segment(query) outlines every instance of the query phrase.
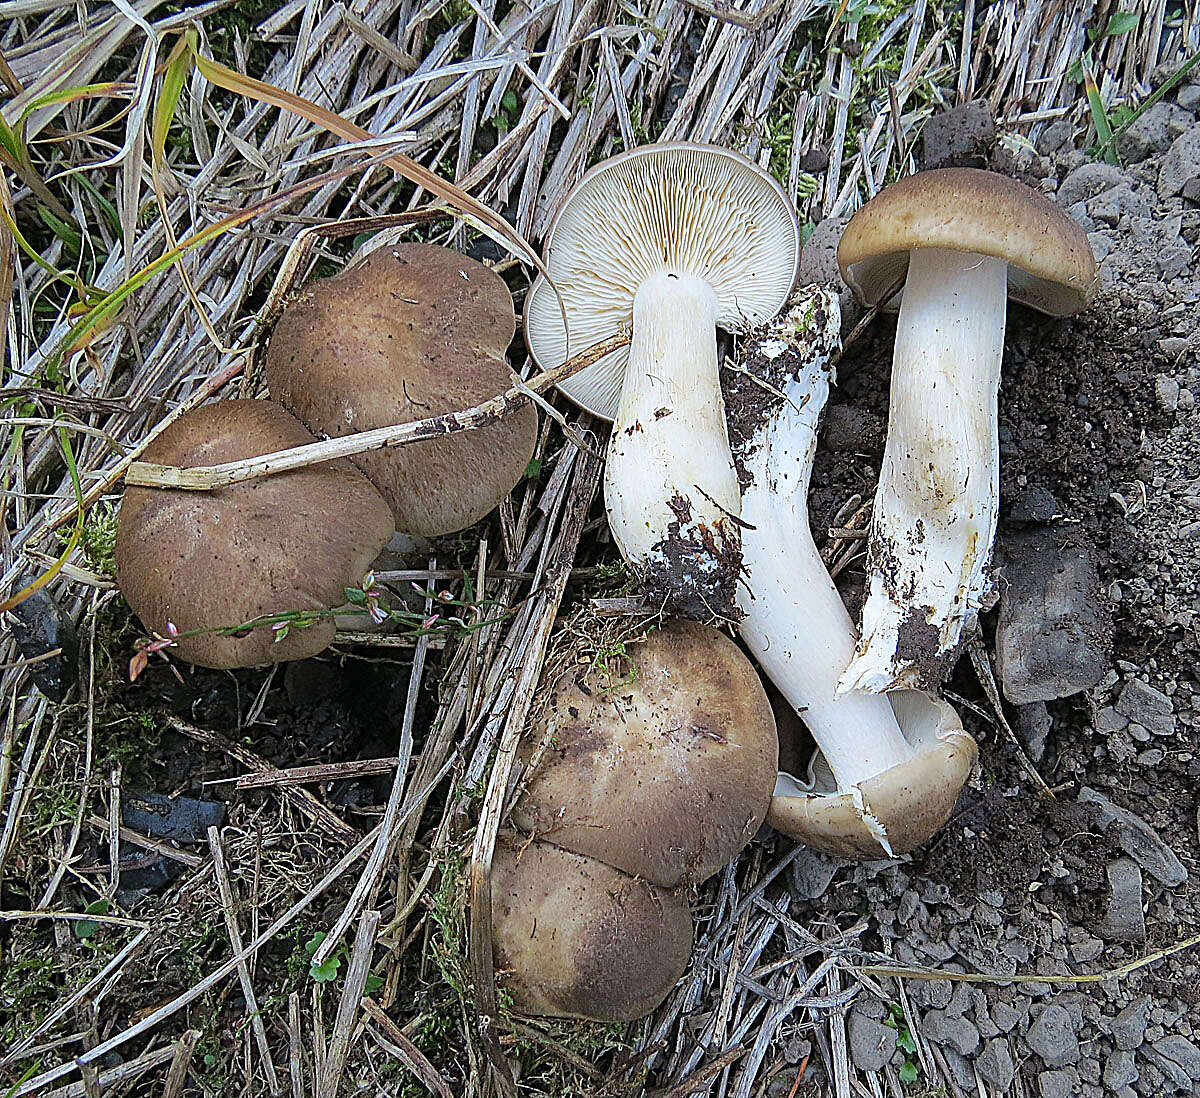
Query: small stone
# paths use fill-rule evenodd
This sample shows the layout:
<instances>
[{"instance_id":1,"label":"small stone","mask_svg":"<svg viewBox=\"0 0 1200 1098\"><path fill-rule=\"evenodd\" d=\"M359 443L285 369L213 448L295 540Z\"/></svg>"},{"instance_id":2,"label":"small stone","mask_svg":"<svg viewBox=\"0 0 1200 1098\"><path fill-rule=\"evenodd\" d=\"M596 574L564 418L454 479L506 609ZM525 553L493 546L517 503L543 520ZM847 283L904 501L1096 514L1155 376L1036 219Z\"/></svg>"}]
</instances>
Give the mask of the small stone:
<instances>
[{"instance_id":1,"label":"small stone","mask_svg":"<svg viewBox=\"0 0 1200 1098\"><path fill-rule=\"evenodd\" d=\"M1038 1082L1040 1098L1073 1098L1077 1094L1078 1076L1076 1072L1072 1070L1064 1071L1043 1071L1038 1074Z\"/></svg>"},{"instance_id":2,"label":"small stone","mask_svg":"<svg viewBox=\"0 0 1200 1098\"><path fill-rule=\"evenodd\" d=\"M969 1060L957 1052L952 1047L946 1046L942 1048L942 1053L954 1082L961 1088L973 1086L976 1080L976 1076Z\"/></svg>"},{"instance_id":3,"label":"small stone","mask_svg":"<svg viewBox=\"0 0 1200 1098\"><path fill-rule=\"evenodd\" d=\"M1174 1090L1194 1094L1195 1090L1192 1086L1192 1079L1184 1067L1172 1059L1158 1052L1156 1045L1146 1047L1141 1050L1141 1055L1158 1069L1170 1082ZM1157 1093L1163 1093L1160 1089Z\"/></svg>"},{"instance_id":4,"label":"small stone","mask_svg":"<svg viewBox=\"0 0 1200 1098\"><path fill-rule=\"evenodd\" d=\"M1056 197L1059 204L1068 208L1077 203L1084 202L1112 187L1122 183L1128 183L1130 177L1120 168L1112 164L1096 161L1087 161L1068 173L1060 186Z\"/></svg>"},{"instance_id":5,"label":"small stone","mask_svg":"<svg viewBox=\"0 0 1200 1098\"><path fill-rule=\"evenodd\" d=\"M1107 829L1115 824L1117 828L1117 840L1122 849L1145 870L1169 887L1176 887L1188 881L1188 872L1175 854L1149 825L1131 812L1113 804L1106 796L1087 786L1080 790L1078 801L1096 806L1100 827Z\"/></svg>"},{"instance_id":6,"label":"small stone","mask_svg":"<svg viewBox=\"0 0 1200 1098\"><path fill-rule=\"evenodd\" d=\"M154 793L140 793L127 791L122 798L121 811L123 825L154 839L168 840L184 844L197 844L205 842L208 827L221 825L226 807L222 802L206 801L182 796L169 797Z\"/></svg>"},{"instance_id":7,"label":"small stone","mask_svg":"<svg viewBox=\"0 0 1200 1098\"><path fill-rule=\"evenodd\" d=\"M998 1002L991 1005L990 1014L993 1021L1001 1032L1008 1033L1019 1023L1021 1014L1008 1003Z\"/></svg>"},{"instance_id":8,"label":"small stone","mask_svg":"<svg viewBox=\"0 0 1200 1098\"><path fill-rule=\"evenodd\" d=\"M852 326L862 314L863 308L842 278L836 257L837 247L849 217L826 218L818 222L803 247L798 271L797 286L814 285L827 286L839 293L842 310L842 320L844 331Z\"/></svg>"},{"instance_id":9,"label":"small stone","mask_svg":"<svg viewBox=\"0 0 1200 1098\"><path fill-rule=\"evenodd\" d=\"M949 1005L953 995L953 990L948 980L915 980L910 982L909 996L916 1005L930 1008L943 1009Z\"/></svg>"},{"instance_id":10,"label":"small stone","mask_svg":"<svg viewBox=\"0 0 1200 1098\"><path fill-rule=\"evenodd\" d=\"M1041 155L1050 156L1058 152L1073 139L1074 125L1070 120L1064 118L1053 121L1043 129L1036 142L1036 148Z\"/></svg>"},{"instance_id":11,"label":"small stone","mask_svg":"<svg viewBox=\"0 0 1200 1098\"><path fill-rule=\"evenodd\" d=\"M1105 914L1096 929L1105 940L1114 941L1140 942L1145 940L1146 933L1142 903L1142 875L1139 867L1130 857L1120 857L1111 862L1106 869L1109 893Z\"/></svg>"},{"instance_id":12,"label":"small stone","mask_svg":"<svg viewBox=\"0 0 1200 1098\"><path fill-rule=\"evenodd\" d=\"M1168 375L1161 374L1156 377L1155 388L1155 396L1160 407L1167 411L1175 411L1178 407L1180 384L1176 379Z\"/></svg>"},{"instance_id":13,"label":"small stone","mask_svg":"<svg viewBox=\"0 0 1200 1098\"><path fill-rule=\"evenodd\" d=\"M37 660L28 667L29 676L41 692L51 701L62 702L68 690L78 681L79 657L77 633L73 622L46 588L42 587L11 609L11 632L21 657L26 660ZM36 579L31 574L18 578L15 590L22 590Z\"/></svg>"},{"instance_id":14,"label":"small stone","mask_svg":"<svg viewBox=\"0 0 1200 1098\"><path fill-rule=\"evenodd\" d=\"M1108 1055L1105 1062L1103 1077L1104 1084L1111 1092L1135 1082L1139 1076L1132 1051L1116 1050Z\"/></svg>"},{"instance_id":15,"label":"small stone","mask_svg":"<svg viewBox=\"0 0 1200 1098\"><path fill-rule=\"evenodd\" d=\"M1145 1032L1148 1022L1151 1000L1149 996L1142 996L1119 1013L1110 1023L1110 1032L1118 1049L1130 1051L1135 1050L1143 1043Z\"/></svg>"},{"instance_id":16,"label":"small stone","mask_svg":"<svg viewBox=\"0 0 1200 1098\"><path fill-rule=\"evenodd\" d=\"M1077 964L1088 963L1096 959L1103 953L1105 946L1103 941L1090 935L1081 941L1070 946L1068 951L1072 962Z\"/></svg>"},{"instance_id":17,"label":"small stone","mask_svg":"<svg viewBox=\"0 0 1200 1098\"><path fill-rule=\"evenodd\" d=\"M1185 388L1181 388L1179 396L1178 408L1182 411L1191 411L1195 406L1196 399L1194 393L1189 389Z\"/></svg>"},{"instance_id":18,"label":"small stone","mask_svg":"<svg viewBox=\"0 0 1200 1098\"><path fill-rule=\"evenodd\" d=\"M1001 1094L1007 1092L1012 1083L1014 1075L1014 1064L1007 1041L1002 1038L997 1038L987 1042L974 1064L983 1078L994 1085Z\"/></svg>"},{"instance_id":19,"label":"small stone","mask_svg":"<svg viewBox=\"0 0 1200 1098\"><path fill-rule=\"evenodd\" d=\"M1051 1004L1044 1009L1032 1024L1026 1034L1026 1040L1032 1050L1051 1068L1060 1068L1078 1061L1080 1054L1078 1039L1074 1023L1069 1013L1063 1007Z\"/></svg>"},{"instance_id":20,"label":"small stone","mask_svg":"<svg viewBox=\"0 0 1200 1098\"><path fill-rule=\"evenodd\" d=\"M1095 220L1116 229L1123 216L1145 216L1149 211L1147 203L1127 184L1120 184L1103 192L1091 200L1087 206L1089 215Z\"/></svg>"},{"instance_id":21,"label":"small stone","mask_svg":"<svg viewBox=\"0 0 1200 1098\"><path fill-rule=\"evenodd\" d=\"M1181 193L1188 181L1200 175L1200 123L1197 123L1175 139L1161 163L1157 183L1158 194L1163 200Z\"/></svg>"},{"instance_id":22,"label":"small stone","mask_svg":"<svg viewBox=\"0 0 1200 1098\"><path fill-rule=\"evenodd\" d=\"M796 853L789 870L789 878L792 895L797 899L807 901L815 900L823 896L837 871L843 863L833 858L812 850L807 847L801 847Z\"/></svg>"},{"instance_id":23,"label":"small stone","mask_svg":"<svg viewBox=\"0 0 1200 1098\"><path fill-rule=\"evenodd\" d=\"M933 115L925 124L922 131L923 150L922 165L925 169L945 167L985 167L996 134L994 115L988 100L974 100Z\"/></svg>"},{"instance_id":24,"label":"small stone","mask_svg":"<svg viewBox=\"0 0 1200 1098\"><path fill-rule=\"evenodd\" d=\"M1048 735L1053 724L1045 702L1035 702L1017 707L1017 723L1016 732L1034 762L1040 762L1044 757Z\"/></svg>"},{"instance_id":25,"label":"small stone","mask_svg":"<svg viewBox=\"0 0 1200 1098\"><path fill-rule=\"evenodd\" d=\"M1008 521L1014 523L1047 523L1060 516L1062 512L1061 505L1055 496L1045 488L1031 485L1020 492L1009 507L1006 516Z\"/></svg>"},{"instance_id":26,"label":"small stone","mask_svg":"<svg viewBox=\"0 0 1200 1098\"><path fill-rule=\"evenodd\" d=\"M847 1034L851 1059L861 1071L880 1071L890 1060L897 1047L898 1031L853 1010L848 1019Z\"/></svg>"},{"instance_id":27,"label":"small stone","mask_svg":"<svg viewBox=\"0 0 1200 1098\"><path fill-rule=\"evenodd\" d=\"M1186 84L1177 89L1176 100L1179 106L1195 114L1200 114L1200 85L1194 84Z\"/></svg>"},{"instance_id":28,"label":"small stone","mask_svg":"<svg viewBox=\"0 0 1200 1098\"><path fill-rule=\"evenodd\" d=\"M1112 706L1106 706L1097 711L1095 721L1096 731L1104 735L1109 735L1124 730L1129 724L1128 718L1119 713Z\"/></svg>"},{"instance_id":29,"label":"small stone","mask_svg":"<svg viewBox=\"0 0 1200 1098\"><path fill-rule=\"evenodd\" d=\"M1171 699L1160 691L1135 677L1124 686L1115 706L1116 710L1130 720L1138 723L1157 734L1166 735L1174 732L1176 723Z\"/></svg>"},{"instance_id":30,"label":"small stone","mask_svg":"<svg viewBox=\"0 0 1200 1098\"><path fill-rule=\"evenodd\" d=\"M1169 1035L1155 1042L1153 1047L1156 1052L1177 1064L1186 1072L1191 1080L1200 1082L1200 1049L1188 1038L1178 1035Z\"/></svg>"},{"instance_id":31,"label":"small stone","mask_svg":"<svg viewBox=\"0 0 1200 1098\"><path fill-rule=\"evenodd\" d=\"M1136 162L1165 153L1175 139L1191 127L1194 121L1188 110L1171 103L1160 101L1144 111L1129 126L1119 140L1118 145L1122 158L1127 162Z\"/></svg>"},{"instance_id":32,"label":"small stone","mask_svg":"<svg viewBox=\"0 0 1200 1098\"><path fill-rule=\"evenodd\" d=\"M1065 698L1094 686L1106 672L1113 625L1107 605L1103 603L1094 553L1084 544L1066 542L1067 535L1054 528L1037 528L1008 536L1003 543L1005 587L1000 598L996 638L998 676L1005 696L1016 704Z\"/></svg>"},{"instance_id":33,"label":"small stone","mask_svg":"<svg viewBox=\"0 0 1200 1098\"><path fill-rule=\"evenodd\" d=\"M922 1033L936 1044L945 1045L957 1052L961 1056L972 1056L979 1047L979 1032L973 1023L960 1014L951 1014L944 1010L931 1010L922 1021Z\"/></svg>"},{"instance_id":34,"label":"small stone","mask_svg":"<svg viewBox=\"0 0 1200 1098\"><path fill-rule=\"evenodd\" d=\"M1153 748L1140 753L1136 756L1135 761L1138 766L1149 768L1155 768L1165 759L1165 754L1161 749Z\"/></svg>"}]
</instances>

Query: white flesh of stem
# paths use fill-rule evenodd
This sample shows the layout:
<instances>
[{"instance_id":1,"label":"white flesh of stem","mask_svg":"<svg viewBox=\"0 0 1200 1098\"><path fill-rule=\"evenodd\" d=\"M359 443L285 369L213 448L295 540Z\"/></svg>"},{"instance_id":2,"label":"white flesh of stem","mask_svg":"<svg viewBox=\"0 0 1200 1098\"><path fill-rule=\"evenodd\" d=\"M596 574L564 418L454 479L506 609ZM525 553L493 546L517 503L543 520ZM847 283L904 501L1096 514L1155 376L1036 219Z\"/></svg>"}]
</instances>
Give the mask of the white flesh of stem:
<instances>
[{"instance_id":1,"label":"white flesh of stem","mask_svg":"<svg viewBox=\"0 0 1200 1098\"><path fill-rule=\"evenodd\" d=\"M987 572L997 522L999 457L997 397L1006 321L1006 263L993 257L942 249L919 249L911 254L895 339L887 441L874 505L869 558L872 563L859 650L842 677L843 688L880 692L901 686L928 687L939 656L955 648L989 586Z\"/></svg>"},{"instance_id":2,"label":"white flesh of stem","mask_svg":"<svg viewBox=\"0 0 1200 1098\"><path fill-rule=\"evenodd\" d=\"M854 625L814 543L808 516L808 488L816 445L816 425L828 392L827 366L816 361L782 388L788 399L763 426L744 465L753 482L742 493L743 561L748 574L738 604L745 614L739 632L770 678L807 724L842 791L909 759L913 754L886 696L860 693L837 694L838 679L855 649ZM781 775L782 792L795 794L794 785Z\"/></svg>"},{"instance_id":3,"label":"white flesh of stem","mask_svg":"<svg viewBox=\"0 0 1200 1098\"><path fill-rule=\"evenodd\" d=\"M694 537L719 522L727 530L734 528L727 515L739 515L739 488L730 451L719 379L716 341L717 297L707 282L695 276L664 271L651 275L641 284L634 298L632 341L618 412L613 427L604 477L606 505L611 528L621 552L636 567L645 568L671 534L669 526L685 514L676 538Z\"/></svg>"}]
</instances>

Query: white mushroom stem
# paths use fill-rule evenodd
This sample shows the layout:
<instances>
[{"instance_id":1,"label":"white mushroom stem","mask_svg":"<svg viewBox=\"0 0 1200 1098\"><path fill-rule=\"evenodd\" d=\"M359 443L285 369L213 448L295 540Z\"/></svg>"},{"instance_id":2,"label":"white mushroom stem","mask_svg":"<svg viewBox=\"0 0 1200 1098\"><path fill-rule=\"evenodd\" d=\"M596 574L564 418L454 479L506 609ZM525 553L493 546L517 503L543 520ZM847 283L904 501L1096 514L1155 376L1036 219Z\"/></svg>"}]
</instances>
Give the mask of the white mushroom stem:
<instances>
[{"instance_id":1,"label":"white mushroom stem","mask_svg":"<svg viewBox=\"0 0 1200 1098\"><path fill-rule=\"evenodd\" d=\"M822 349L817 341L815 354L790 338L787 326L798 310L776 322L781 338L761 340L757 352L771 358L798 349L796 372L777 388L788 398L753 431L746 445L738 447L749 482L742 496L743 558L747 576L738 602L745 615L740 626L741 635L767 674L808 725L841 790L852 790L856 785L912 758L915 752L901 730L889 699L881 695L836 692L839 676L853 653L856 637L853 623L816 547L810 528L807 500L815 450L817 423L829 390L829 355L838 338L836 298L831 299L830 335ZM789 775L780 774L780 782L789 793Z\"/></svg>"},{"instance_id":2,"label":"white mushroom stem","mask_svg":"<svg viewBox=\"0 0 1200 1098\"><path fill-rule=\"evenodd\" d=\"M955 649L990 585L987 571L997 523L999 454L997 398L1006 321L1007 265L1003 260L972 253L930 248L911 252L896 334L891 380L888 434L875 501L869 549L870 573L860 648L841 679L843 689L882 692L900 687L929 688L940 677L941 657Z\"/></svg>"},{"instance_id":3,"label":"white mushroom stem","mask_svg":"<svg viewBox=\"0 0 1200 1098\"><path fill-rule=\"evenodd\" d=\"M650 275L639 287L634 297L632 338L626 375L611 438L605 473L605 498L612 532L625 558L644 573L671 569L670 546L731 543L736 553L739 488L731 457L718 371L716 332L718 300L710 284L697 276L664 271ZM683 578L703 595L705 571L720 572L720 561L692 557L696 572Z\"/></svg>"}]
</instances>

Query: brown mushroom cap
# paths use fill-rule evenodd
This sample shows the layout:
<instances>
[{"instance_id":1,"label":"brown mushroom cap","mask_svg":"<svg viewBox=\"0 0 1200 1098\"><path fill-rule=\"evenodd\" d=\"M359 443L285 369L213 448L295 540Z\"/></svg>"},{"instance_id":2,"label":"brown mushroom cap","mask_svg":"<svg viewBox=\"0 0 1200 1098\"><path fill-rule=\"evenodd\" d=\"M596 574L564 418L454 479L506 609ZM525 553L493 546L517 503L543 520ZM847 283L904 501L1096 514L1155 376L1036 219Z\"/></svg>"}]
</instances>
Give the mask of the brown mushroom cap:
<instances>
[{"instance_id":1,"label":"brown mushroom cap","mask_svg":"<svg viewBox=\"0 0 1200 1098\"><path fill-rule=\"evenodd\" d=\"M494 271L450 249L424 244L398 244L379 248L354 267L310 285L283 313L272 335L264 363L271 394L318 435L339 436L466 409L503 392L512 382L505 354L516 330L513 302L505 283ZM394 512L396 529L429 538L467 528L497 506L524 474L536 445L537 413L530 404L478 430L360 454L352 460L381 492Z\"/></svg>"},{"instance_id":2,"label":"brown mushroom cap","mask_svg":"<svg viewBox=\"0 0 1200 1098\"><path fill-rule=\"evenodd\" d=\"M148 629L165 635L168 620L180 631L240 624L263 615L295 610L323 610L344 604L346 586L357 585L392 533L392 518L382 497L347 461L331 461L207 492L128 487L119 514L115 551L118 583L130 606ZM301 424L280 406L267 401L233 400L208 405L183 414L147 446L144 460L189 468L247 458L314 441ZM293 630L276 644L271 628L257 628L240 637L208 633L179 640L176 652L187 661L212 668L244 667L309 657L327 647L334 637L334 623L327 619Z\"/></svg>"},{"instance_id":3,"label":"brown mushroom cap","mask_svg":"<svg viewBox=\"0 0 1200 1098\"><path fill-rule=\"evenodd\" d=\"M776 779L778 746L772 710L755 670L736 645L715 628L679 620L626 647L628 660L610 660L607 674L598 667L569 671L553 686L547 711L523 742L527 757L548 737L549 745L512 812L513 822L523 830L667 888L705 879L722 867L748 843L764 820Z\"/></svg>"},{"instance_id":4,"label":"brown mushroom cap","mask_svg":"<svg viewBox=\"0 0 1200 1098\"><path fill-rule=\"evenodd\" d=\"M501 986L511 994L515 1009L527 1014L585 1018L605 1022L631 1021L650 1013L666 996L685 970L692 943L692 924L687 904L680 896L640 881L596 860L510 834L499 835L490 872L494 959Z\"/></svg>"},{"instance_id":5,"label":"brown mushroom cap","mask_svg":"<svg viewBox=\"0 0 1200 1098\"><path fill-rule=\"evenodd\" d=\"M977 746L949 704L920 691L899 691L889 695L904 733L918 746L913 758L859 784L864 811L859 809L852 792L824 792L822 788L836 787L831 775L815 775L811 791L782 791L788 775L781 775L780 789L772 800L767 822L781 832L819 851L856 860L880 859L888 855L878 840L881 827L893 854L906 854L924 843L947 822L977 757Z\"/></svg>"},{"instance_id":6,"label":"brown mushroom cap","mask_svg":"<svg viewBox=\"0 0 1200 1098\"><path fill-rule=\"evenodd\" d=\"M874 305L903 283L911 249L938 248L977 253L1002 259L1009 264L1009 295L1015 300L1049 315L1064 316L1083 310L1095 294L1098 268L1085 231L1047 196L1005 175L973 168L943 168L916 173L891 184L862 207L846 226L838 248L838 262L844 279L867 304Z\"/></svg>"}]
</instances>

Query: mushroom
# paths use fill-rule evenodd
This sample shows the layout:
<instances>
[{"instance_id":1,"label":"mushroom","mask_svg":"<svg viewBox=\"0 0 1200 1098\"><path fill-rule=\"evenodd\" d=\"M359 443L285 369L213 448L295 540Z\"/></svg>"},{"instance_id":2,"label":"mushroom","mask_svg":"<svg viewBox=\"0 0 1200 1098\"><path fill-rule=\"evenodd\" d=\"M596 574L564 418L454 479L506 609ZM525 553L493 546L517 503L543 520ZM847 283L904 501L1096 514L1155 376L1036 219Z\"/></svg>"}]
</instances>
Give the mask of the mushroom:
<instances>
[{"instance_id":1,"label":"mushroom","mask_svg":"<svg viewBox=\"0 0 1200 1098\"><path fill-rule=\"evenodd\" d=\"M216 631L278 613L323 611L343 605L346 587L357 585L392 533L392 519L383 497L346 461L330 461L203 493L178 490L127 487L119 513L115 552L118 584L124 597L147 628L163 637L180 634L173 647L187 661L211 668L232 668L306 658L330 645L336 628L327 616L282 635L265 626L229 636ZM285 409L268 401L230 400L187 411L152 440L143 454L146 461L189 467L233 461L313 442L312 437ZM192 630L210 630L188 637Z\"/></svg>"},{"instance_id":2,"label":"mushroom","mask_svg":"<svg viewBox=\"0 0 1200 1098\"><path fill-rule=\"evenodd\" d=\"M779 830L815 848L845 857L874 858L906 853L922 843L946 821L975 758L976 746L949 705L919 691L880 695L837 689L838 679L855 648L854 625L816 547L810 528L807 503L820 414L828 395L831 356L840 348L840 310L835 294L813 286L802 292L787 314L767 323L742 342L737 369L726 376L726 395L734 453L742 483L744 582L739 593L740 635L765 672L812 733L820 752L806 779L782 770L778 775L767 821Z\"/></svg>"},{"instance_id":3,"label":"mushroom","mask_svg":"<svg viewBox=\"0 0 1200 1098\"><path fill-rule=\"evenodd\" d=\"M845 688L874 691L936 685L965 628L973 622L991 582L988 571L998 512L998 392L1008 297L1058 318L1085 308L1098 283L1096 263L1085 232L1047 197L1008 177L974 168L929 170L893 183L854 214L842 237L837 256L845 280L868 305L888 303L903 284L893 359L888 434L872 520L868 560L870 573L861 642L841 681Z\"/></svg>"},{"instance_id":4,"label":"mushroom","mask_svg":"<svg viewBox=\"0 0 1200 1098\"><path fill-rule=\"evenodd\" d=\"M756 672L734 643L714 628L679 620L654 631L603 663L565 672L551 688L545 709L525 742L525 759L541 756L513 810L512 822L524 831L667 888L704 880L729 862L749 842L765 818L775 780L778 748L772 711Z\"/></svg>"},{"instance_id":5,"label":"mushroom","mask_svg":"<svg viewBox=\"0 0 1200 1098\"><path fill-rule=\"evenodd\" d=\"M501 987L510 994L514 1008L527 1014L584 1018L604 1022L630 1022L649 1013L664 999L686 968L692 941L692 925L687 903L680 895L641 881L597 860L572 853L550 844L503 832L498 837L490 872L494 961Z\"/></svg>"},{"instance_id":6,"label":"mushroom","mask_svg":"<svg viewBox=\"0 0 1200 1098\"><path fill-rule=\"evenodd\" d=\"M452 250L426 244L397 244L380 248L340 274L314 282L285 310L274 329L264 361L270 394L319 436L339 436L462 410L498 394L510 385L511 373L505 357L516 327L512 298L503 280L493 270ZM476 430L365 453L352 459L383 495L394 513L396 528L406 534L431 537L466 529L496 507L523 476L536 445L537 415L531 404Z\"/></svg>"},{"instance_id":7,"label":"mushroom","mask_svg":"<svg viewBox=\"0 0 1200 1098\"><path fill-rule=\"evenodd\" d=\"M732 615L739 560L738 490L730 456L719 381L716 328L738 333L773 315L785 302L799 262L799 231L795 214L778 183L746 158L725 149L671 142L634 149L599 164L585 174L554 217L546 241L546 266L565 308L572 351L591 344L632 322L632 343L559 385L582 409L613 422L605 472L605 502L614 539L655 602L685 616L705 620ZM531 354L543 369L556 367L568 358L568 335L553 287L540 276L530 290L525 309L525 336Z\"/></svg>"}]
</instances>

